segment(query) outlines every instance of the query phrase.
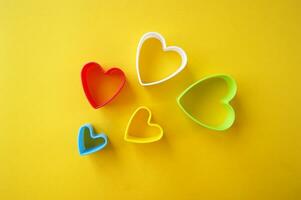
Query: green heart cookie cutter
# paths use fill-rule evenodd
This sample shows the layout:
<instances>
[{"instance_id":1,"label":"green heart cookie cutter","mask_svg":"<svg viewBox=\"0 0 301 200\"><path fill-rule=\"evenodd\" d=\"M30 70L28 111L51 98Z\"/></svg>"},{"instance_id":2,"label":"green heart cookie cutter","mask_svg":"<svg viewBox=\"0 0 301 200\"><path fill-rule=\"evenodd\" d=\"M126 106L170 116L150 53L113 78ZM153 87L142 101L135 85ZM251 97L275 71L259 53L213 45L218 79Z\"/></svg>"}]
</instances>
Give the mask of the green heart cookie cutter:
<instances>
[{"instance_id":1,"label":"green heart cookie cutter","mask_svg":"<svg viewBox=\"0 0 301 200\"><path fill-rule=\"evenodd\" d=\"M237 89L237 86L235 80L230 76L222 74L217 74L219 75L211 75L199 80L191 85L186 89L180 95L177 99L177 102L179 106L189 118L190 118L195 122L200 125L212 130L221 131L223 131L231 127L235 120L235 112L231 105L230 106L230 101L235 97ZM212 78L217 79L223 79L225 80L228 87L228 91L226 95L220 100L220 103L224 105L227 110L227 115L223 123L216 125L209 125L203 122L195 117L189 112L185 108L182 102L182 97L184 97L192 88L197 87L205 81Z\"/></svg>"}]
</instances>

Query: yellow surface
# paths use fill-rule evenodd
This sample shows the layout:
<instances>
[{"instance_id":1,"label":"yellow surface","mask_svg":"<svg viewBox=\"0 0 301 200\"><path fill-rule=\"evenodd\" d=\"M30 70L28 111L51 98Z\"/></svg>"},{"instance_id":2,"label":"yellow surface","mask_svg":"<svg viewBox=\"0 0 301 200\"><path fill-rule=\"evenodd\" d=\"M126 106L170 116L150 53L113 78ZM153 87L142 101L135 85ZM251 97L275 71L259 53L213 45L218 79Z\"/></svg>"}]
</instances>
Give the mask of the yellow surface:
<instances>
[{"instance_id":1,"label":"yellow surface","mask_svg":"<svg viewBox=\"0 0 301 200\"><path fill-rule=\"evenodd\" d=\"M193 199L216 200L301 200L301 140L300 123L301 83L300 78L301 48L301 4L299 0L197 1L164 1L160 0L148 1L56 0L50 1L29 0L25 1L1 0L0 5L0 119L1 123L0 154L0 199L26 200L81 199ZM238 83L238 93L233 103L237 116L235 124L229 131L223 132L210 131L198 125L185 116L176 103L175 98L189 85L202 77L217 73L226 73L232 75ZM147 31L159 31L166 39L168 44L180 45L188 54L188 66L179 76L159 86L144 88L138 85L135 69L135 51L140 37ZM88 103L81 88L80 71L83 65L89 61L97 61L105 67L120 66L127 73L128 83L120 95L109 106L95 111ZM147 105L152 111L155 122L161 124L165 131L164 140L146 145L126 143L122 138L130 115L139 105ZM110 144L105 150L90 156L80 157L77 148L77 129L86 122L92 123L98 131L104 130L110 138Z\"/></svg>"}]
</instances>

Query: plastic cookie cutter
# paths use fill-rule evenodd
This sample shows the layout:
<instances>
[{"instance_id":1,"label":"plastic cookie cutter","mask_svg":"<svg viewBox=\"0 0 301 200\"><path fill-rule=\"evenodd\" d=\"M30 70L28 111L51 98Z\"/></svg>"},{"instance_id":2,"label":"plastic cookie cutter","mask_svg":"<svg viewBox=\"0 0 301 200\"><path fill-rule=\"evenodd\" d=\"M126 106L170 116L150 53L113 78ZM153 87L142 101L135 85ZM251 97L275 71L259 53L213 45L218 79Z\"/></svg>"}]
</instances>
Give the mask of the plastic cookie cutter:
<instances>
[{"instance_id":1,"label":"plastic cookie cutter","mask_svg":"<svg viewBox=\"0 0 301 200\"><path fill-rule=\"evenodd\" d=\"M99 64L94 62L90 62L85 65L82 70L81 74L81 78L84 91L87 98L90 104L96 109L104 106L110 102L118 95L125 84L126 80L124 72L121 69L114 67L105 72Z\"/></svg>"},{"instance_id":2,"label":"plastic cookie cutter","mask_svg":"<svg viewBox=\"0 0 301 200\"><path fill-rule=\"evenodd\" d=\"M151 123L151 119L152 115L150 109L144 106L140 106L142 107L137 108L133 114L132 115L128 123L125 134L124 139L129 142L136 143L149 143L157 141L161 139L163 135L163 130L161 126L159 124ZM148 121L146 121L148 126L145 129L145 126L140 126L146 124L143 124L142 120L144 121L145 119ZM143 135L143 133L147 133L147 130L149 130L148 133Z\"/></svg>"},{"instance_id":3,"label":"plastic cookie cutter","mask_svg":"<svg viewBox=\"0 0 301 200\"><path fill-rule=\"evenodd\" d=\"M222 131L227 129L231 127L235 120L235 112L231 105L230 106L230 101L235 97L237 89L237 86L235 80L231 77L230 76L221 74L222 75L218 75L208 76L192 84L177 98L177 102L179 106L189 118L190 118L195 122L209 129L218 131ZM184 97L189 93L193 92L193 90L200 86L206 81L211 80L209 81L214 81L218 80L220 79L224 80L227 86L228 90L227 89L227 94L222 97L219 101L225 108L227 113L225 118L223 122L219 124L215 125L210 125L200 120L193 115L187 106L184 105L183 98Z\"/></svg>"},{"instance_id":4,"label":"plastic cookie cutter","mask_svg":"<svg viewBox=\"0 0 301 200\"><path fill-rule=\"evenodd\" d=\"M86 124L82 126L81 126L79 130L78 137L78 144L79 154L83 156L84 155L92 154L93 153L101 150L107 145L108 141L107 135L103 133L99 134L96 134L91 124Z\"/></svg>"},{"instance_id":5,"label":"plastic cookie cutter","mask_svg":"<svg viewBox=\"0 0 301 200\"><path fill-rule=\"evenodd\" d=\"M182 48L175 46L166 46L166 43L164 37L160 34L156 32L148 32L142 36L138 44L136 56L136 69L139 83L143 86L149 86L159 84L172 78L178 74L186 67L187 61L187 56L185 52ZM144 82L141 77L140 72L139 62L140 54L141 49L145 41L152 38L154 38L160 41L162 45L163 51L167 52L169 51L173 51L179 54L181 58L181 63L177 70L168 76L160 80L152 82Z\"/></svg>"}]
</instances>

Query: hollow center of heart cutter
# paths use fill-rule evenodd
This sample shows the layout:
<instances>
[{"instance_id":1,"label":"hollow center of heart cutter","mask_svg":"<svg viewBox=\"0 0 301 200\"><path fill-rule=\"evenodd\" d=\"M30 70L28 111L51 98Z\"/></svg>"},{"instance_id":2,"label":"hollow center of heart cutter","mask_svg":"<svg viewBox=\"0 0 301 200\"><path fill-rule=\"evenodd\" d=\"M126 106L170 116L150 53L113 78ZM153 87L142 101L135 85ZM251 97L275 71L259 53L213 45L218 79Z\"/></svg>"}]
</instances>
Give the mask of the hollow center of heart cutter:
<instances>
[{"instance_id":1,"label":"hollow center of heart cutter","mask_svg":"<svg viewBox=\"0 0 301 200\"><path fill-rule=\"evenodd\" d=\"M186 93L182 98L181 102L183 106L190 114L203 123L212 126L218 126L223 123L227 119L228 111L224 105L221 101L226 97L229 91L229 88L226 81L221 78L211 78L201 82Z\"/></svg>"},{"instance_id":2,"label":"hollow center of heart cutter","mask_svg":"<svg viewBox=\"0 0 301 200\"><path fill-rule=\"evenodd\" d=\"M163 49L162 45L160 41L154 38L151 38L146 40L143 44L141 49L140 50L139 64L139 68L141 79L145 82L151 82L160 80L166 77L171 74L178 69L181 64L181 59L180 55L176 52L172 51L163 51Z\"/></svg>"},{"instance_id":3,"label":"hollow center of heart cutter","mask_svg":"<svg viewBox=\"0 0 301 200\"><path fill-rule=\"evenodd\" d=\"M120 87L122 81L120 77L121 76L118 72L112 73L109 75L102 72L97 68L93 68L91 69L90 69L88 83L89 90L93 99L99 104L103 104L107 102L109 100L116 94Z\"/></svg>"},{"instance_id":4,"label":"hollow center of heart cutter","mask_svg":"<svg viewBox=\"0 0 301 200\"><path fill-rule=\"evenodd\" d=\"M146 138L157 136L160 132L159 128L151 126L147 123L149 115L147 112L143 111L138 111L132 120L130 126L128 130L128 133L129 137Z\"/></svg>"},{"instance_id":5,"label":"hollow center of heart cutter","mask_svg":"<svg viewBox=\"0 0 301 200\"><path fill-rule=\"evenodd\" d=\"M99 146L105 142L106 141L102 138L93 138L90 136L90 132L89 129L85 129L84 132L84 143L85 149L90 149L95 148Z\"/></svg>"}]
</instances>

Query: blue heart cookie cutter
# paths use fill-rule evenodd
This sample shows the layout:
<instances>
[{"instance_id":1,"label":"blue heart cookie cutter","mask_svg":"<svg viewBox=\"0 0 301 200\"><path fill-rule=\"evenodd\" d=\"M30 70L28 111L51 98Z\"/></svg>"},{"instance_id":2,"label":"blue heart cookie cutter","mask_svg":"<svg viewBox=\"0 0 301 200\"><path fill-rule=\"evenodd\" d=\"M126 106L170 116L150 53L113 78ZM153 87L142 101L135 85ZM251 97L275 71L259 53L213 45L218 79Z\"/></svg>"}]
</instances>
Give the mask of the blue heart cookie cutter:
<instances>
[{"instance_id":1,"label":"blue heart cookie cutter","mask_svg":"<svg viewBox=\"0 0 301 200\"><path fill-rule=\"evenodd\" d=\"M95 133L93 128L91 124L86 124L82 126L81 126L79 130L78 137L78 144L79 154L83 156L84 155L92 154L93 153L101 150L106 146L108 142L108 138L106 134L102 133L99 134ZM95 140L101 138L103 139L103 142L93 147L88 148L85 140L85 132L88 131L89 131L89 137L93 140Z\"/></svg>"}]
</instances>

